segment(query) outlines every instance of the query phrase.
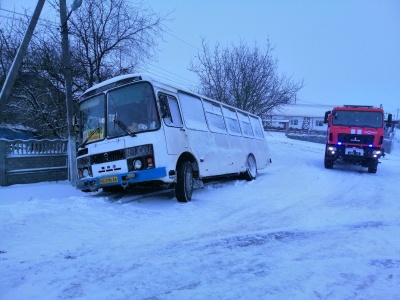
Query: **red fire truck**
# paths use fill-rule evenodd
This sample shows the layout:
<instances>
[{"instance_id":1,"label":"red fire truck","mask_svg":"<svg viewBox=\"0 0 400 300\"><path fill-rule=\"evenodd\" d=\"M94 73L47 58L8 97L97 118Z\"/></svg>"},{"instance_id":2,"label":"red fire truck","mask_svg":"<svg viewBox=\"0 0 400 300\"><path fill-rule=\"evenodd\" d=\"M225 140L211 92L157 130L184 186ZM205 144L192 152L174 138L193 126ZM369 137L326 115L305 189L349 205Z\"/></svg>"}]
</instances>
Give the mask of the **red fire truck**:
<instances>
[{"instance_id":1,"label":"red fire truck","mask_svg":"<svg viewBox=\"0 0 400 300\"><path fill-rule=\"evenodd\" d=\"M370 106L346 105L340 107L336 107L331 111L325 113L324 123L328 124L326 149L325 153L324 164L325 168L332 169L335 162L340 161L347 163L356 164L367 167L369 173L376 173L379 159L384 153L383 145L385 129L384 112L382 108L377 108ZM392 115L389 113L387 127L391 123Z\"/></svg>"}]
</instances>

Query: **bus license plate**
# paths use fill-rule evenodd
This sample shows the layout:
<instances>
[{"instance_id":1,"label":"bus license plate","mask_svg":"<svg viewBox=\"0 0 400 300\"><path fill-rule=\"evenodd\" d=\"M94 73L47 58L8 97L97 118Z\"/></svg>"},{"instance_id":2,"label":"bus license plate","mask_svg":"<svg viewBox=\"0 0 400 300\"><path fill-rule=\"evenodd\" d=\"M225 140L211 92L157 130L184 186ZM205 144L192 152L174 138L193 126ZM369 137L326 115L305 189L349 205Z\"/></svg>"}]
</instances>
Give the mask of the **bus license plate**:
<instances>
[{"instance_id":1,"label":"bus license plate","mask_svg":"<svg viewBox=\"0 0 400 300\"><path fill-rule=\"evenodd\" d=\"M100 184L105 184L114 183L118 182L118 177L115 176L113 177L104 178L100 179Z\"/></svg>"}]
</instances>

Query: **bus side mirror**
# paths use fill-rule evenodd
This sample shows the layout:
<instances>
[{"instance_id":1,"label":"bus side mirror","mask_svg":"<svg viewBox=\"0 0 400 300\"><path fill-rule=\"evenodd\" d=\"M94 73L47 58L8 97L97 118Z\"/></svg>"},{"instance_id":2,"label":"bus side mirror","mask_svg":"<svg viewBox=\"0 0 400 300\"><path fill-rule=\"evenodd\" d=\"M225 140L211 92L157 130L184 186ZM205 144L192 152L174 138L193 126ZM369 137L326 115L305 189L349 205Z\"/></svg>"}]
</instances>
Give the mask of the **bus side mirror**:
<instances>
[{"instance_id":1,"label":"bus side mirror","mask_svg":"<svg viewBox=\"0 0 400 300\"><path fill-rule=\"evenodd\" d=\"M331 113L331 111L327 111L325 112L324 123L327 124L328 122L328 117Z\"/></svg>"}]
</instances>

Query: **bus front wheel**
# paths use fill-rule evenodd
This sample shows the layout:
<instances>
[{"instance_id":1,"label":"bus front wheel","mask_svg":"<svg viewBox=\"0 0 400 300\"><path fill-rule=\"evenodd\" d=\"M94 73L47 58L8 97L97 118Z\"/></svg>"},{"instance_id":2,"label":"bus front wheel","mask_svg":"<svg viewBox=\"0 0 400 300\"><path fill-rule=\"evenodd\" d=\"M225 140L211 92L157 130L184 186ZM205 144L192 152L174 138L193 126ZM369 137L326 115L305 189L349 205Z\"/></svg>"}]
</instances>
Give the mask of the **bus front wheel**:
<instances>
[{"instance_id":1,"label":"bus front wheel","mask_svg":"<svg viewBox=\"0 0 400 300\"><path fill-rule=\"evenodd\" d=\"M188 161L184 161L178 165L177 172L177 181L175 185L175 194L178 201L179 202L186 202L190 201L192 196L193 190L193 168L190 162Z\"/></svg>"}]
</instances>

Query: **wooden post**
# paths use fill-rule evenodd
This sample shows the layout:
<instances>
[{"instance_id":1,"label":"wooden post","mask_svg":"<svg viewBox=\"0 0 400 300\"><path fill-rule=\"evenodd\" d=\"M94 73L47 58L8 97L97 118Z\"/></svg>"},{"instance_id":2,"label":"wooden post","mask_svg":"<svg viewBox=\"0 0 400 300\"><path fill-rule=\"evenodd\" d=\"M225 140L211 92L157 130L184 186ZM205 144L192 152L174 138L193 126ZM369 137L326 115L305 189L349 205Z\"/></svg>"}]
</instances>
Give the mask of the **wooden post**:
<instances>
[{"instance_id":1,"label":"wooden post","mask_svg":"<svg viewBox=\"0 0 400 300\"><path fill-rule=\"evenodd\" d=\"M8 142L5 140L0 140L0 186L6 186L7 184L6 172L7 172L6 162L7 156L7 148Z\"/></svg>"},{"instance_id":2,"label":"wooden post","mask_svg":"<svg viewBox=\"0 0 400 300\"><path fill-rule=\"evenodd\" d=\"M60 0L60 19L61 23L62 45L62 52L64 72L65 83L66 99L67 117L68 133L68 157L69 179L72 185L76 187L77 173L76 150L76 145L75 134L73 128L72 120L74 116L73 112L72 85L72 78L70 62L70 55L68 35L68 29L67 22L70 15L67 15L66 0ZM75 10L77 4L79 8L78 1L74 1Z\"/></svg>"},{"instance_id":3,"label":"wooden post","mask_svg":"<svg viewBox=\"0 0 400 300\"><path fill-rule=\"evenodd\" d=\"M29 25L15 57L11 67L8 73L2 88L0 95L0 111L4 111L5 104L11 91L13 85L18 75L18 72L22 63L25 53L28 47L35 28L43 7L46 0L38 0L34 13L29 23Z\"/></svg>"}]
</instances>

